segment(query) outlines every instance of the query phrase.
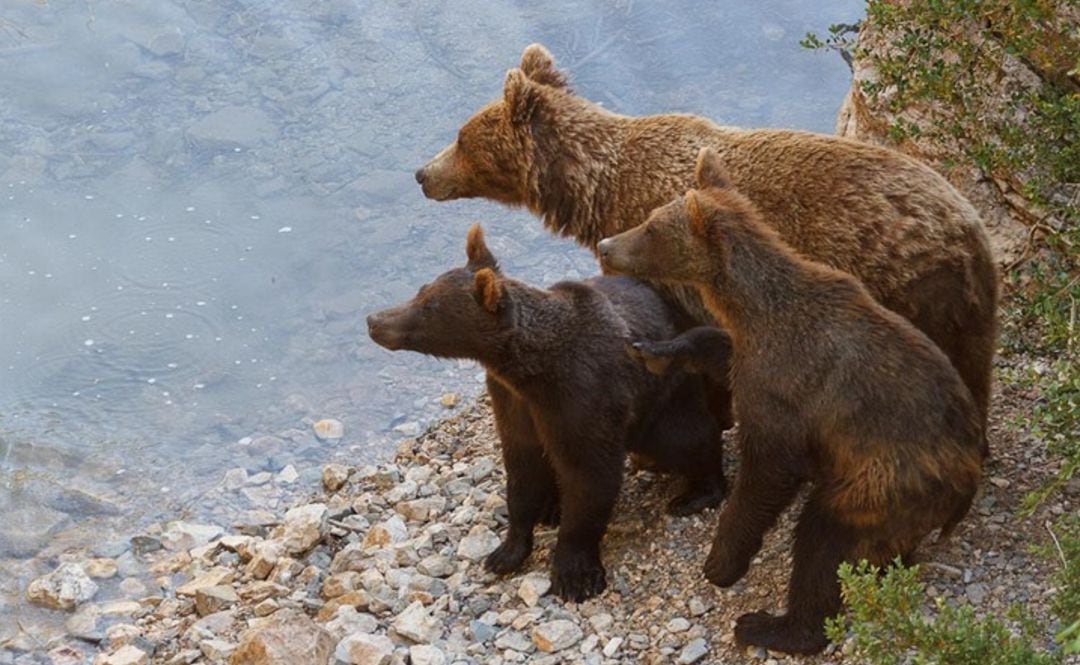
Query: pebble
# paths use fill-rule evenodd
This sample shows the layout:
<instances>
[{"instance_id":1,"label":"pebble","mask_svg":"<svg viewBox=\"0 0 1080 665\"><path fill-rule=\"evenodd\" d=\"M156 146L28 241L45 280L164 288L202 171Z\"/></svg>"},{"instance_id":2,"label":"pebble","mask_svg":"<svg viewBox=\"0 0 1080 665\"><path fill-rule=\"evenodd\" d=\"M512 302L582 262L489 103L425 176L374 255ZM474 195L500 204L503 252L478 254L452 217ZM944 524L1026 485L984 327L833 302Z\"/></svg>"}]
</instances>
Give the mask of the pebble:
<instances>
[{"instance_id":1,"label":"pebble","mask_svg":"<svg viewBox=\"0 0 1080 665\"><path fill-rule=\"evenodd\" d=\"M439 648L429 645L414 645L409 648L409 659L410 665L444 665L446 662L446 656Z\"/></svg>"},{"instance_id":2,"label":"pebble","mask_svg":"<svg viewBox=\"0 0 1080 665\"><path fill-rule=\"evenodd\" d=\"M394 651L394 643L387 636L358 633L342 639L337 645L334 655L337 660L352 665L389 665Z\"/></svg>"},{"instance_id":3,"label":"pebble","mask_svg":"<svg viewBox=\"0 0 1080 665\"><path fill-rule=\"evenodd\" d=\"M196 589L195 594L195 605L197 613L200 617L217 612L234 604L238 601L238 596L231 586L220 585Z\"/></svg>"},{"instance_id":4,"label":"pebble","mask_svg":"<svg viewBox=\"0 0 1080 665\"><path fill-rule=\"evenodd\" d=\"M240 641L230 659L230 665L297 665L301 663L323 664L328 662L335 649L335 642L328 632L316 624L304 613L291 609L281 609L247 630L241 637Z\"/></svg>"},{"instance_id":5,"label":"pebble","mask_svg":"<svg viewBox=\"0 0 1080 665\"><path fill-rule=\"evenodd\" d=\"M218 639L208 639L200 642L199 647L200 651L207 659L213 663L222 663L226 661L236 649L236 645L230 642Z\"/></svg>"},{"instance_id":6,"label":"pebble","mask_svg":"<svg viewBox=\"0 0 1080 665\"><path fill-rule=\"evenodd\" d=\"M286 512L280 540L285 551L293 556L305 553L321 540L326 533L327 525L327 505L322 503L313 503L293 508Z\"/></svg>"},{"instance_id":7,"label":"pebble","mask_svg":"<svg viewBox=\"0 0 1080 665\"><path fill-rule=\"evenodd\" d=\"M518 589L518 595L525 603L528 607L535 607L538 603L540 598L546 594L551 588L551 580L546 574L538 573L534 573L525 576Z\"/></svg>"},{"instance_id":8,"label":"pebble","mask_svg":"<svg viewBox=\"0 0 1080 665\"><path fill-rule=\"evenodd\" d=\"M467 535L458 544L457 553L459 557L473 561L480 561L496 549L500 542L498 536L485 525L477 525L472 528Z\"/></svg>"},{"instance_id":9,"label":"pebble","mask_svg":"<svg viewBox=\"0 0 1080 665\"><path fill-rule=\"evenodd\" d=\"M351 471L349 467L341 464L332 463L323 466L321 473L321 480L324 488L330 492L336 492L344 486L347 481Z\"/></svg>"},{"instance_id":10,"label":"pebble","mask_svg":"<svg viewBox=\"0 0 1080 665\"><path fill-rule=\"evenodd\" d=\"M335 441L344 437L344 426L342 422L334 419L323 419L314 423L313 428L315 434L318 439L322 441Z\"/></svg>"},{"instance_id":11,"label":"pebble","mask_svg":"<svg viewBox=\"0 0 1080 665\"><path fill-rule=\"evenodd\" d=\"M222 534L223 530L220 526L207 524L200 524L181 521L174 521L169 524L163 533L160 540L162 546L172 551L185 551L207 544Z\"/></svg>"},{"instance_id":12,"label":"pebble","mask_svg":"<svg viewBox=\"0 0 1080 665\"><path fill-rule=\"evenodd\" d=\"M114 559L106 558L93 558L85 561L81 564L85 573L91 578L100 579L107 579L116 576L118 572L118 564Z\"/></svg>"},{"instance_id":13,"label":"pebble","mask_svg":"<svg viewBox=\"0 0 1080 665\"><path fill-rule=\"evenodd\" d=\"M61 565L51 573L33 580L27 589L26 596L30 602L54 609L72 610L80 603L90 600L98 591L98 585L87 575L82 566L72 563L66 563Z\"/></svg>"},{"instance_id":14,"label":"pebble","mask_svg":"<svg viewBox=\"0 0 1080 665\"><path fill-rule=\"evenodd\" d=\"M453 574L455 570L455 566L451 560L444 556L436 554L432 554L420 561L417 565L417 570L426 575L437 578L444 578Z\"/></svg>"},{"instance_id":15,"label":"pebble","mask_svg":"<svg viewBox=\"0 0 1080 665\"><path fill-rule=\"evenodd\" d=\"M454 408L459 403L459 396L453 392L446 392L439 399L439 403L444 407L450 409Z\"/></svg>"},{"instance_id":16,"label":"pebble","mask_svg":"<svg viewBox=\"0 0 1080 665\"><path fill-rule=\"evenodd\" d=\"M146 665L150 662L149 657L146 652L132 645L125 645L116 651L109 654L100 661L100 665Z\"/></svg>"},{"instance_id":17,"label":"pebble","mask_svg":"<svg viewBox=\"0 0 1080 665\"><path fill-rule=\"evenodd\" d=\"M532 638L533 642L539 650L550 653L560 651L573 645L580 641L584 634L581 628L575 623L569 620L560 619L537 625L532 632Z\"/></svg>"},{"instance_id":18,"label":"pebble","mask_svg":"<svg viewBox=\"0 0 1080 665\"><path fill-rule=\"evenodd\" d=\"M422 602L416 601L411 604L394 619L391 626L395 633L417 643L431 643L441 632L441 623L431 615Z\"/></svg>"},{"instance_id":19,"label":"pebble","mask_svg":"<svg viewBox=\"0 0 1080 665\"><path fill-rule=\"evenodd\" d=\"M689 665L697 662L703 658L708 652L708 645L704 639L700 638L691 641L682 649L676 662L680 665Z\"/></svg>"}]
</instances>

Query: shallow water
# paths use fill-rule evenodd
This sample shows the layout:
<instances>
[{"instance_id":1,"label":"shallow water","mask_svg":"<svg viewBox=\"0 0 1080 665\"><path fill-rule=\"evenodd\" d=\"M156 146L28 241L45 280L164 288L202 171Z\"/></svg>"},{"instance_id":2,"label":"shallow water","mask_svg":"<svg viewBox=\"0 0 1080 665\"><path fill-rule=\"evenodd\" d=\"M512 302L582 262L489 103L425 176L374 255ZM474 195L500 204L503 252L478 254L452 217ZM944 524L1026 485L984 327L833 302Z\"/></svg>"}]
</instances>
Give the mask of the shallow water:
<instances>
[{"instance_id":1,"label":"shallow water","mask_svg":"<svg viewBox=\"0 0 1080 665\"><path fill-rule=\"evenodd\" d=\"M479 367L385 352L366 339L363 314L410 296L421 283L462 260L464 232L472 220L484 221L490 243L509 273L537 284L593 274L596 266L588 253L545 234L532 216L483 202L434 203L423 199L411 172L449 141L470 112L500 93L504 73L532 40L547 44L582 95L629 115L684 110L736 125L797 127L829 132L850 76L840 58L798 48L803 33L860 16L859 0L732 2L365 2L361 0L172 0L138 4L120 0L27 0L0 5L0 350L0 507L9 517L0 528L0 565L92 541L95 551L119 554L132 530L175 511L197 518L210 510L198 500L230 467L276 471L297 460L374 459L387 454L395 440L446 412L436 401L442 392L479 393ZM337 445L316 442L305 417L343 420L347 436ZM20 572L0 585L0 626L25 580ZM253 452L247 437L273 436L269 449Z\"/></svg>"}]
</instances>

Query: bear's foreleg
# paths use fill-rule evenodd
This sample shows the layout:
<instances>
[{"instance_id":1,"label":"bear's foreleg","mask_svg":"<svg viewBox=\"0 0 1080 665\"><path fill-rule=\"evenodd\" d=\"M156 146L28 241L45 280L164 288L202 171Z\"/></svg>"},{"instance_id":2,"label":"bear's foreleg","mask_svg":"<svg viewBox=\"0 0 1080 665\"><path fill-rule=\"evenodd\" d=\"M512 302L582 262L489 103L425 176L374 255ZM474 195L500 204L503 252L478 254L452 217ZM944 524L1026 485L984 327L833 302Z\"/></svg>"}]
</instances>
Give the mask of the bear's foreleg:
<instances>
[{"instance_id":1,"label":"bear's foreleg","mask_svg":"<svg viewBox=\"0 0 1080 665\"><path fill-rule=\"evenodd\" d=\"M559 500L554 470L545 455L527 404L496 381L489 378L488 386L501 443L502 454L507 477L507 505L509 517L509 528L500 546L487 557L484 563L486 569L497 574L507 574L518 570L531 553L533 544L533 531L536 524L544 522L551 523L558 520Z\"/></svg>"},{"instance_id":2,"label":"bear's foreleg","mask_svg":"<svg viewBox=\"0 0 1080 665\"><path fill-rule=\"evenodd\" d=\"M554 593L565 600L581 602L602 592L606 586L606 574L600 558L600 545L615 504L621 483L625 454L619 439L584 434L584 428L571 428L583 436L560 440L551 452L558 479L560 496L560 524L553 559L552 589Z\"/></svg>"},{"instance_id":3,"label":"bear's foreleg","mask_svg":"<svg viewBox=\"0 0 1080 665\"><path fill-rule=\"evenodd\" d=\"M714 584L725 587L735 583L747 572L752 557L760 550L764 535L775 523L781 513L793 500L803 482L803 477L793 466L792 453L785 438L763 432L741 423L740 440L741 464L732 493L721 511L713 543L704 567L705 577Z\"/></svg>"}]
</instances>

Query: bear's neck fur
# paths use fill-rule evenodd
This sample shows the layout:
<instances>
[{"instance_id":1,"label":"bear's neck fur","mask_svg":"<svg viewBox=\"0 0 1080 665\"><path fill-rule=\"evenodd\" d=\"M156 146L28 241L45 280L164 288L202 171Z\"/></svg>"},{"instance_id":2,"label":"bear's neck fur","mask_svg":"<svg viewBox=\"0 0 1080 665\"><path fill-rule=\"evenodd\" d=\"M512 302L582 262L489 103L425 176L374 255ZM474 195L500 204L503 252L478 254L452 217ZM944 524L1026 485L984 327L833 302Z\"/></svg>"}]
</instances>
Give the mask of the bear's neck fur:
<instances>
[{"instance_id":1,"label":"bear's neck fur","mask_svg":"<svg viewBox=\"0 0 1080 665\"><path fill-rule=\"evenodd\" d=\"M724 129L706 119L684 114L668 114L638 117L619 115L566 91L546 89L542 93L545 97L530 125L533 154L526 177L527 208L542 218L546 228L559 235L572 237L594 252L598 241L644 222L649 211L667 202L675 192L683 191L692 182L693 155L703 145L711 145L723 154L727 147L717 138ZM626 162L623 154L633 154L634 162Z\"/></svg>"},{"instance_id":2,"label":"bear's neck fur","mask_svg":"<svg viewBox=\"0 0 1080 665\"><path fill-rule=\"evenodd\" d=\"M846 274L802 257L782 239L774 229L762 221L759 214L748 203L746 208L738 214L715 215L709 242L723 245L719 254L724 258L714 263L715 272L699 285L699 291L709 307L714 310L736 343L766 346L777 337L790 338L789 326L804 327L807 321L816 321L820 315L816 304L841 290L846 298L859 289L857 282Z\"/></svg>"},{"instance_id":3,"label":"bear's neck fur","mask_svg":"<svg viewBox=\"0 0 1080 665\"><path fill-rule=\"evenodd\" d=\"M534 154L529 175L529 199L526 203L531 212L540 216L546 228L559 235L570 236L591 249L606 236L607 223L599 224L595 220L607 220L614 212L610 179L619 172L619 147L624 141L626 119L567 93L552 91L547 94L561 98L543 106L542 116L531 123Z\"/></svg>"},{"instance_id":4,"label":"bear's neck fur","mask_svg":"<svg viewBox=\"0 0 1080 665\"><path fill-rule=\"evenodd\" d=\"M534 288L522 283L506 280L505 284L506 292L503 301L506 308L507 328L490 346L487 355L476 359L503 383L520 392L526 383L541 379L548 373L551 359L564 357L576 334L574 303L558 293Z\"/></svg>"}]
</instances>

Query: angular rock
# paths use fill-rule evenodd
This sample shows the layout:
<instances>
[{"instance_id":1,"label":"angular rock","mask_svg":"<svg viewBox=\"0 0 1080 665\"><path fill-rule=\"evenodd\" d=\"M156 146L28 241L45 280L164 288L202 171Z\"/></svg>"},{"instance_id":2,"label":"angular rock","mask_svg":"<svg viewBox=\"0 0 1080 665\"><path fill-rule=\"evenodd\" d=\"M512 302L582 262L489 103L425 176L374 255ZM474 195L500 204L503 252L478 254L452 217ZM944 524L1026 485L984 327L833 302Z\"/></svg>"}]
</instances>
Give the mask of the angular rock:
<instances>
[{"instance_id":1,"label":"angular rock","mask_svg":"<svg viewBox=\"0 0 1080 665\"><path fill-rule=\"evenodd\" d=\"M441 633L441 623L431 615L421 602L417 601L411 604L394 619L391 626L395 633L416 643L430 643Z\"/></svg>"},{"instance_id":2,"label":"angular rock","mask_svg":"<svg viewBox=\"0 0 1080 665\"><path fill-rule=\"evenodd\" d=\"M363 541L363 547L367 549L384 546L401 542L407 539L408 535L408 531L403 521L399 517L395 516L385 521L371 527L368 531Z\"/></svg>"},{"instance_id":3,"label":"angular rock","mask_svg":"<svg viewBox=\"0 0 1080 665\"><path fill-rule=\"evenodd\" d=\"M287 553L295 555L302 554L309 550L322 539L326 532L327 506L322 503L313 503L294 508L286 512L283 525L283 534L281 538L281 542Z\"/></svg>"},{"instance_id":4,"label":"angular rock","mask_svg":"<svg viewBox=\"0 0 1080 665\"><path fill-rule=\"evenodd\" d=\"M201 617L217 612L234 604L238 601L238 596L231 586L220 585L196 589L195 594L195 605L197 613Z\"/></svg>"},{"instance_id":5,"label":"angular rock","mask_svg":"<svg viewBox=\"0 0 1080 665\"><path fill-rule=\"evenodd\" d=\"M358 612L353 606L339 606L332 618L323 625L325 629L338 640L355 633L371 634L375 633L379 625L377 619L370 614Z\"/></svg>"},{"instance_id":6,"label":"angular rock","mask_svg":"<svg viewBox=\"0 0 1080 665\"><path fill-rule=\"evenodd\" d=\"M216 567L176 588L176 595L182 597L194 597L198 590L216 586L227 585L233 581L235 574L233 570L223 567Z\"/></svg>"},{"instance_id":7,"label":"angular rock","mask_svg":"<svg viewBox=\"0 0 1080 665\"><path fill-rule=\"evenodd\" d=\"M65 563L49 574L36 579L30 583L26 593L27 600L33 603L54 609L70 610L93 597L98 589L98 585L90 579L80 565L72 563Z\"/></svg>"},{"instance_id":8,"label":"angular rock","mask_svg":"<svg viewBox=\"0 0 1080 665\"><path fill-rule=\"evenodd\" d=\"M301 611L292 609L281 609L246 631L229 660L230 665L329 665L334 652L335 644L333 637Z\"/></svg>"},{"instance_id":9,"label":"angular rock","mask_svg":"<svg viewBox=\"0 0 1080 665\"><path fill-rule=\"evenodd\" d=\"M254 549L254 553L246 568L246 572L254 578L258 580L264 580L269 576L284 553L284 547L278 541L265 541L258 544Z\"/></svg>"},{"instance_id":10,"label":"angular rock","mask_svg":"<svg viewBox=\"0 0 1080 665\"><path fill-rule=\"evenodd\" d=\"M412 645L409 650L409 656L411 665L445 665L446 661L446 656L439 648L429 645Z\"/></svg>"},{"instance_id":11,"label":"angular rock","mask_svg":"<svg viewBox=\"0 0 1080 665\"><path fill-rule=\"evenodd\" d=\"M455 572L456 568L451 560L444 556L435 554L426 557L417 564L417 569L420 573L437 578L442 578L450 576Z\"/></svg>"},{"instance_id":12,"label":"angular rock","mask_svg":"<svg viewBox=\"0 0 1080 665\"><path fill-rule=\"evenodd\" d=\"M321 478L323 486L328 492L335 492L345 485L350 474L350 468L341 464L332 463L323 466L321 474Z\"/></svg>"},{"instance_id":13,"label":"angular rock","mask_svg":"<svg viewBox=\"0 0 1080 665\"><path fill-rule=\"evenodd\" d=\"M702 659L708 652L708 646L706 642L703 638L697 638L688 643L681 652L676 662L680 665L690 665Z\"/></svg>"},{"instance_id":14,"label":"angular rock","mask_svg":"<svg viewBox=\"0 0 1080 665\"><path fill-rule=\"evenodd\" d=\"M334 654L338 660L351 665L389 665L394 651L394 643L387 636L357 633L348 636L340 641L337 645Z\"/></svg>"},{"instance_id":15,"label":"angular rock","mask_svg":"<svg viewBox=\"0 0 1080 665\"><path fill-rule=\"evenodd\" d=\"M498 547L500 541L497 535L484 525L477 525L472 528L467 535L459 542L457 549L458 556L472 561L478 561L484 558Z\"/></svg>"},{"instance_id":16,"label":"angular rock","mask_svg":"<svg viewBox=\"0 0 1080 665\"><path fill-rule=\"evenodd\" d=\"M199 647L202 654L212 663L224 663L236 649L236 644L218 639L208 639L200 642Z\"/></svg>"},{"instance_id":17,"label":"angular rock","mask_svg":"<svg viewBox=\"0 0 1080 665\"><path fill-rule=\"evenodd\" d=\"M101 660L100 665L147 665L150 661L148 654L142 650L132 645L128 644L109 654Z\"/></svg>"},{"instance_id":18,"label":"angular rock","mask_svg":"<svg viewBox=\"0 0 1080 665\"><path fill-rule=\"evenodd\" d=\"M200 524L182 521L176 521L169 524L160 539L162 546L172 551L186 551L207 544L222 534L223 530L220 526Z\"/></svg>"},{"instance_id":19,"label":"angular rock","mask_svg":"<svg viewBox=\"0 0 1080 665\"><path fill-rule=\"evenodd\" d=\"M576 644L584 635L582 629L575 623L569 620L560 619L537 625L532 632L532 641L539 650L550 653L556 652Z\"/></svg>"},{"instance_id":20,"label":"angular rock","mask_svg":"<svg viewBox=\"0 0 1080 665\"><path fill-rule=\"evenodd\" d=\"M551 588L551 580L547 575L538 573L532 573L525 576L520 585L517 594L529 607L535 607L538 603L540 598L546 594Z\"/></svg>"}]
</instances>

